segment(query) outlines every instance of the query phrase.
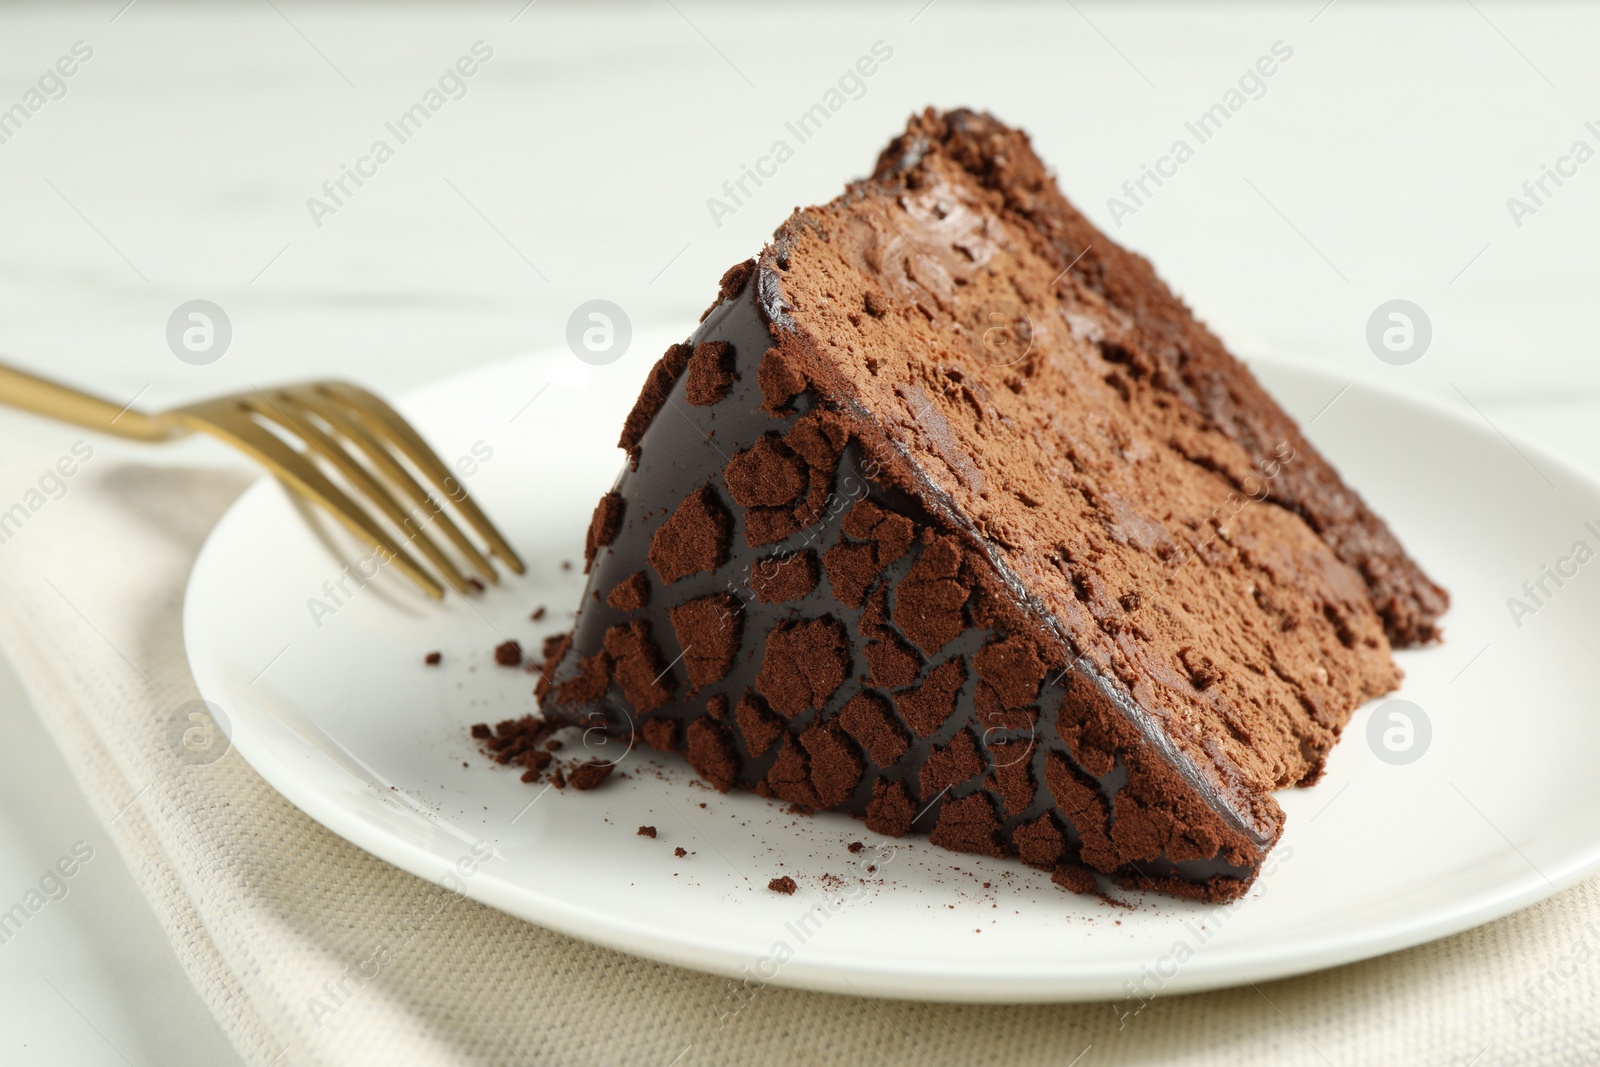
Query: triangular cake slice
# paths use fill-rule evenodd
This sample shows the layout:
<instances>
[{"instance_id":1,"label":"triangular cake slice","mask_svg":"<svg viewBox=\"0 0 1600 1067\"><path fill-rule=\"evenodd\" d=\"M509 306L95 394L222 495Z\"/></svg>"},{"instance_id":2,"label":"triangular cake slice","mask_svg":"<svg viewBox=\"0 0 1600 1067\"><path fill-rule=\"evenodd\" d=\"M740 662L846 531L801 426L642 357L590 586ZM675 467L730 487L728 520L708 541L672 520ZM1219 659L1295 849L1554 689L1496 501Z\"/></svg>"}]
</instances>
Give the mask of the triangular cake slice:
<instances>
[{"instance_id":1,"label":"triangular cake slice","mask_svg":"<svg viewBox=\"0 0 1600 1067\"><path fill-rule=\"evenodd\" d=\"M883 154L873 175L826 206L796 212L757 259L732 268L695 335L660 358L620 436L628 464L595 511L586 546L588 586L572 635L553 643L539 691L548 720L604 727L657 749L681 752L710 784L856 815L881 834L925 833L946 849L1023 859L1072 889L1094 889L1094 871L1124 885L1219 901L1243 894L1284 827L1272 790L1313 782L1354 708L1398 684L1390 647L1432 641L1447 600L1250 375L1138 258L1100 233L1063 198L1024 135L983 114L925 112Z\"/></svg>"}]
</instances>

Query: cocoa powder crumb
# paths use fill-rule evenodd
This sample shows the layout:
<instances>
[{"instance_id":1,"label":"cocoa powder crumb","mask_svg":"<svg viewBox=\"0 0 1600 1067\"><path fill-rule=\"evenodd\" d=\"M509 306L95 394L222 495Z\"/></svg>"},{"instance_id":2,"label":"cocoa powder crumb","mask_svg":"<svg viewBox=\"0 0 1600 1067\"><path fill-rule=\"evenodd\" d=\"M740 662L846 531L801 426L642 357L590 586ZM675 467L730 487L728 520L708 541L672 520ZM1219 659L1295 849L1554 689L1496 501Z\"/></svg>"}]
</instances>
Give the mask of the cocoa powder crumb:
<instances>
[{"instance_id":1,"label":"cocoa powder crumb","mask_svg":"<svg viewBox=\"0 0 1600 1067\"><path fill-rule=\"evenodd\" d=\"M856 695L842 710L837 720L840 726L866 750L873 760L881 767L891 766L905 753L908 743L905 730L894 717L883 697L869 692Z\"/></svg>"},{"instance_id":2,"label":"cocoa powder crumb","mask_svg":"<svg viewBox=\"0 0 1600 1067\"><path fill-rule=\"evenodd\" d=\"M758 561L751 569L747 578L747 585L762 603L778 603L803 598L812 592L819 580L819 570L816 554L809 548L788 555L768 557Z\"/></svg>"},{"instance_id":3,"label":"cocoa powder crumb","mask_svg":"<svg viewBox=\"0 0 1600 1067\"><path fill-rule=\"evenodd\" d=\"M483 742L482 748L499 764L517 762L526 765L534 757L529 755L546 739L562 727L530 715L519 719L510 719L499 722L492 729L486 724L478 724L472 728L473 737ZM538 755L548 760L548 755L539 751Z\"/></svg>"},{"instance_id":4,"label":"cocoa powder crumb","mask_svg":"<svg viewBox=\"0 0 1600 1067\"><path fill-rule=\"evenodd\" d=\"M894 692L894 703L902 718L919 737L926 737L936 732L955 711L957 697L966 677L965 660L955 658L944 662L930 671L923 683L915 688Z\"/></svg>"},{"instance_id":5,"label":"cocoa powder crumb","mask_svg":"<svg viewBox=\"0 0 1600 1067\"><path fill-rule=\"evenodd\" d=\"M434 666L439 665L442 659L442 654L437 651L433 651L426 654L424 658L425 665Z\"/></svg>"},{"instance_id":6,"label":"cocoa powder crumb","mask_svg":"<svg viewBox=\"0 0 1600 1067\"><path fill-rule=\"evenodd\" d=\"M641 569L618 583L606 597L606 603L611 607L621 611L631 612L636 611L648 605L650 597L650 587L647 575Z\"/></svg>"},{"instance_id":7,"label":"cocoa powder crumb","mask_svg":"<svg viewBox=\"0 0 1600 1067\"><path fill-rule=\"evenodd\" d=\"M573 635L569 633L554 633L545 639L539 649L544 656L544 661L554 669L556 661L566 654L566 650L573 642Z\"/></svg>"},{"instance_id":8,"label":"cocoa powder crumb","mask_svg":"<svg viewBox=\"0 0 1600 1067\"><path fill-rule=\"evenodd\" d=\"M618 444L629 454L630 468L637 470L642 436L660 410L667 404L670 391L685 368L691 353L689 346L675 343L669 347L653 367L634 407L627 417Z\"/></svg>"},{"instance_id":9,"label":"cocoa powder crumb","mask_svg":"<svg viewBox=\"0 0 1600 1067\"><path fill-rule=\"evenodd\" d=\"M758 369L758 383L763 395L762 410L776 418L792 413L789 402L806 388L807 382L801 372L779 347L766 350Z\"/></svg>"},{"instance_id":10,"label":"cocoa powder crumb","mask_svg":"<svg viewBox=\"0 0 1600 1067\"><path fill-rule=\"evenodd\" d=\"M619 493L612 491L601 497L594 510L586 536L584 554L586 572L592 567L598 551L611 544L621 527L625 506L624 500ZM563 568L570 566L564 562Z\"/></svg>"},{"instance_id":11,"label":"cocoa powder crumb","mask_svg":"<svg viewBox=\"0 0 1600 1067\"><path fill-rule=\"evenodd\" d=\"M773 507L790 505L800 497L807 487L807 466L805 460L798 455L773 432L759 438L750 448L736 453L724 469L724 481L736 503L744 507Z\"/></svg>"},{"instance_id":12,"label":"cocoa powder crumb","mask_svg":"<svg viewBox=\"0 0 1600 1067\"><path fill-rule=\"evenodd\" d=\"M670 609L668 613L679 646L683 651L681 658L690 683L690 695L702 688L721 680L729 670L739 647L742 624L742 615L738 602L726 594L715 594L683 603Z\"/></svg>"},{"instance_id":13,"label":"cocoa powder crumb","mask_svg":"<svg viewBox=\"0 0 1600 1067\"><path fill-rule=\"evenodd\" d=\"M1098 881L1093 871L1086 866L1076 863L1066 862L1058 865L1052 875L1052 882L1080 895L1103 897Z\"/></svg>"},{"instance_id":14,"label":"cocoa powder crumb","mask_svg":"<svg viewBox=\"0 0 1600 1067\"><path fill-rule=\"evenodd\" d=\"M570 767L567 771L567 781L577 790L592 790L602 785L612 772L615 765L595 758L587 762Z\"/></svg>"},{"instance_id":15,"label":"cocoa powder crumb","mask_svg":"<svg viewBox=\"0 0 1600 1067\"><path fill-rule=\"evenodd\" d=\"M675 857L682 858L688 855L687 850L680 846L674 849L674 853Z\"/></svg>"},{"instance_id":16,"label":"cocoa powder crumb","mask_svg":"<svg viewBox=\"0 0 1600 1067\"><path fill-rule=\"evenodd\" d=\"M691 574L715 570L726 561L730 536L731 518L715 492L707 485L689 494L652 536L648 559L665 585Z\"/></svg>"},{"instance_id":17,"label":"cocoa powder crumb","mask_svg":"<svg viewBox=\"0 0 1600 1067\"><path fill-rule=\"evenodd\" d=\"M892 617L895 624L925 655L934 656L950 641L967 629L968 625L962 610L971 593L970 582L963 580L961 547L955 538L925 531L923 553L897 586Z\"/></svg>"},{"instance_id":18,"label":"cocoa powder crumb","mask_svg":"<svg viewBox=\"0 0 1600 1067\"><path fill-rule=\"evenodd\" d=\"M652 638L650 624L644 620L634 619L629 624L609 627L602 638L606 652L613 661L612 676L639 714L647 713L667 702L671 695L674 683L663 667L658 650Z\"/></svg>"},{"instance_id":19,"label":"cocoa powder crumb","mask_svg":"<svg viewBox=\"0 0 1600 1067\"><path fill-rule=\"evenodd\" d=\"M836 726L814 724L800 735L800 744L806 751L810 761L809 772L810 784L824 806L833 807L844 804L850 797L861 780L865 768L846 737Z\"/></svg>"},{"instance_id":20,"label":"cocoa powder crumb","mask_svg":"<svg viewBox=\"0 0 1600 1067\"><path fill-rule=\"evenodd\" d=\"M686 732L686 754L691 766L720 792L728 792L737 781L740 763L738 754L729 738L727 729L721 722L708 718L701 718L691 723Z\"/></svg>"},{"instance_id":21,"label":"cocoa powder crumb","mask_svg":"<svg viewBox=\"0 0 1600 1067\"><path fill-rule=\"evenodd\" d=\"M864 850L864 843L860 841L851 842L847 847L849 852L853 854L858 854Z\"/></svg>"},{"instance_id":22,"label":"cocoa powder crumb","mask_svg":"<svg viewBox=\"0 0 1600 1067\"><path fill-rule=\"evenodd\" d=\"M762 664L755 681L755 688L775 710L791 718L809 709L823 707L845 680L849 668L848 639L841 624L829 617L803 621L778 623L767 635Z\"/></svg>"},{"instance_id":23,"label":"cocoa powder crumb","mask_svg":"<svg viewBox=\"0 0 1600 1067\"><path fill-rule=\"evenodd\" d=\"M651 717L639 724L638 732L650 747L659 751L676 751L679 733L679 724L675 719Z\"/></svg>"},{"instance_id":24,"label":"cocoa powder crumb","mask_svg":"<svg viewBox=\"0 0 1600 1067\"><path fill-rule=\"evenodd\" d=\"M522 662L522 651L519 641L511 639L497 646L494 651L494 658L498 665L511 667L520 666Z\"/></svg>"},{"instance_id":25,"label":"cocoa powder crumb","mask_svg":"<svg viewBox=\"0 0 1600 1067\"><path fill-rule=\"evenodd\" d=\"M696 346L688 362L684 396L691 405L704 406L715 404L727 396L738 376L735 370L732 349L726 342L708 341Z\"/></svg>"},{"instance_id":26,"label":"cocoa powder crumb","mask_svg":"<svg viewBox=\"0 0 1600 1067\"><path fill-rule=\"evenodd\" d=\"M762 757L784 733L786 729L782 721L769 711L759 697L746 693L735 708L735 717L751 757Z\"/></svg>"},{"instance_id":27,"label":"cocoa powder crumb","mask_svg":"<svg viewBox=\"0 0 1600 1067\"><path fill-rule=\"evenodd\" d=\"M657 830L655 826L643 825L636 830L636 835L646 837L653 839L657 837Z\"/></svg>"},{"instance_id":28,"label":"cocoa powder crumb","mask_svg":"<svg viewBox=\"0 0 1600 1067\"><path fill-rule=\"evenodd\" d=\"M767 886L770 891L786 895L793 895L798 887L792 877L782 876L770 880Z\"/></svg>"},{"instance_id":29,"label":"cocoa powder crumb","mask_svg":"<svg viewBox=\"0 0 1600 1067\"><path fill-rule=\"evenodd\" d=\"M703 321L720 305L733 297L738 295L756 269L756 261L752 258L735 265L727 270L721 278L717 298L702 314L699 321Z\"/></svg>"}]
</instances>

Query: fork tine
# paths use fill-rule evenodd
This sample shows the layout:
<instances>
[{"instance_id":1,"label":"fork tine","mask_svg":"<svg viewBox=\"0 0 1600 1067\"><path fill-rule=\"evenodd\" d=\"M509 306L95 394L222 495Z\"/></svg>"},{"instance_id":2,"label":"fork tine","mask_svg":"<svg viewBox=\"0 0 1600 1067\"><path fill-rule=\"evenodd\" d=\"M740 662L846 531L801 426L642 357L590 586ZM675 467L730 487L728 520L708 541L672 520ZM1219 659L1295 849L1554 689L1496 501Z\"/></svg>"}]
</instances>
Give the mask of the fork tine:
<instances>
[{"instance_id":1,"label":"fork tine","mask_svg":"<svg viewBox=\"0 0 1600 1067\"><path fill-rule=\"evenodd\" d=\"M277 391L289 395L296 403L317 415L332 426L337 433L354 443L388 481L399 487L415 504L426 509L445 535L468 560L472 567L489 582L498 583L499 575L477 547L456 524L445 510L411 474L361 423L350 417L341 405L309 388L296 386Z\"/></svg>"},{"instance_id":2,"label":"fork tine","mask_svg":"<svg viewBox=\"0 0 1600 1067\"><path fill-rule=\"evenodd\" d=\"M387 489L334 439L307 417L307 411L296 402L291 391L279 389L269 393L257 389L263 403L253 403L252 408L260 415L303 439L367 497L400 530L407 534L409 542L442 572L449 584L465 596L469 590L467 579L426 533L414 516L406 511Z\"/></svg>"},{"instance_id":3,"label":"fork tine","mask_svg":"<svg viewBox=\"0 0 1600 1067\"><path fill-rule=\"evenodd\" d=\"M403 547L391 540L377 523L307 459L254 420L245 405L235 399L202 403L170 412L172 418L192 429L216 436L256 459L301 495L326 509L359 539L368 544L434 598L441 599L445 590Z\"/></svg>"},{"instance_id":4,"label":"fork tine","mask_svg":"<svg viewBox=\"0 0 1600 1067\"><path fill-rule=\"evenodd\" d=\"M520 558L433 451L401 416L379 397L360 387L342 382L321 382L313 388L342 402L358 415L375 436L393 445L416 466L453 502L476 532L487 541L493 553L504 561L515 573L522 574L525 570Z\"/></svg>"}]
</instances>

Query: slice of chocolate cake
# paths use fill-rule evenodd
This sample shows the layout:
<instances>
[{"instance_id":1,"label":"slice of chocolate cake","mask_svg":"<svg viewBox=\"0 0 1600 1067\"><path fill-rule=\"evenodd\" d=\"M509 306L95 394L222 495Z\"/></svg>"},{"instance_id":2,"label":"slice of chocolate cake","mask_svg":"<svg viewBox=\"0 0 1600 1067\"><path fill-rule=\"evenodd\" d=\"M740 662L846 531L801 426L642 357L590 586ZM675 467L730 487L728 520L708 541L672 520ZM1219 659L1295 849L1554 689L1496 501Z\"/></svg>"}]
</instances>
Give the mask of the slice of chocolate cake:
<instances>
[{"instance_id":1,"label":"slice of chocolate cake","mask_svg":"<svg viewBox=\"0 0 1600 1067\"><path fill-rule=\"evenodd\" d=\"M1313 782L1354 708L1398 684L1390 647L1432 641L1447 600L1250 375L1159 281L1145 260L1118 247L1068 204L1022 134L983 114L926 112L882 154L874 174L828 205L796 212L757 259L733 267L694 336L659 359L620 435L627 467L595 511L585 550L589 584L573 634L554 643L539 688L544 714L680 753L712 785L853 814L884 835L920 832L952 850L1021 858L1072 889L1093 888L1095 871L1119 883L1216 901L1240 896L1284 827L1272 790Z\"/></svg>"}]
</instances>

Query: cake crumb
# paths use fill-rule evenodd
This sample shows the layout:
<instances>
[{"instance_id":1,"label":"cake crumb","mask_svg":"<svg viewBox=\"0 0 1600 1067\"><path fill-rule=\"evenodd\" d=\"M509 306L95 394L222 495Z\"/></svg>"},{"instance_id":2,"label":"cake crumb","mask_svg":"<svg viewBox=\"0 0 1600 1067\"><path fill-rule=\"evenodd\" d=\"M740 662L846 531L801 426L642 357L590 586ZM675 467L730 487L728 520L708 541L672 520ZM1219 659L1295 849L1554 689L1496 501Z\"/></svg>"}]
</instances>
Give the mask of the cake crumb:
<instances>
[{"instance_id":1,"label":"cake crumb","mask_svg":"<svg viewBox=\"0 0 1600 1067\"><path fill-rule=\"evenodd\" d=\"M1081 895L1092 896L1109 905L1132 910L1132 905L1111 896L1101 888L1099 880L1094 871L1085 865L1071 862L1064 862L1057 865L1051 877L1052 882Z\"/></svg>"},{"instance_id":2,"label":"cake crumb","mask_svg":"<svg viewBox=\"0 0 1600 1067\"><path fill-rule=\"evenodd\" d=\"M657 830L655 826L643 825L636 830L636 835L646 837L653 839L657 837Z\"/></svg>"},{"instance_id":3,"label":"cake crumb","mask_svg":"<svg viewBox=\"0 0 1600 1067\"><path fill-rule=\"evenodd\" d=\"M440 664L442 660L442 654L438 651L431 651L426 654L424 658L425 665L431 666L435 666Z\"/></svg>"},{"instance_id":4,"label":"cake crumb","mask_svg":"<svg viewBox=\"0 0 1600 1067\"><path fill-rule=\"evenodd\" d=\"M1056 884L1081 895L1101 896L1099 884L1093 872L1085 866L1071 863L1062 863L1057 866L1050 879Z\"/></svg>"},{"instance_id":5,"label":"cake crumb","mask_svg":"<svg viewBox=\"0 0 1600 1067\"><path fill-rule=\"evenodd\" d=\"M851 842L847 847L848 851L853 854L858 854L864 850L865 846L863 842L859 841Z\"/></svg>"},{"instance_id":6,"label":"cake crumb","mask_svg":"<svg viewBox=\"0 0 1600 1067\"><path fill-rule=\"evenodd\" d=\"M682 858L688 855L687 850L680 846L674 849L674 855L679 858Z\"/></svg>"},{"instance_id":7,"label":"cake crumb","mask_svg":"<svg viewBox=\"0 0 1600 1067\"><path fill-rule=\"evenodd\" d=\"M535 622L540 621L545 617L547 610L545 606L541 605L534 610L530 616L530 620Z\"/></svg>"},{"instance_id":8,"label":"cake crumb","mask_svg":"<svg viewBox=\"0 0 1600 1067\"><path fill-rule=\"evenodd\" d=\"M793 895L798 887L793 878L788 875L774 878L769 881L767 888L771 891L786 895Z\"/></svg>"},{"instance_id":9,"label":"cake crumb","mask_svg":"<svg viewBox=\"0 0 1600 1067\"><path fill-rule=\"evenodd\" d=\"M609 776L616 765L596 759L570 767L567 772L567 780L576 790L590 790L599 787Z\"/></svg>"},{"instance_id":10,"label":"cake crumb","mask_svg":"<svg viewBox=\"0 0 1600 1067\"><path fill-rule=\"evenodd\" d=\"M478 723L471 726L471 736L476 740L485 740L493 736L493 729L486 723Z\"/></svg>"},{"instance_id":11,"label":"cake crumb","mask_svg":"<svg viewBox=\"0 0 1600 1067\"><path fill-rule=\"evenodd\" d=\"M497 646L494 650L495 661L498 665L511 667L518 666L522 663L523 654L520 644L517 640L511 639Z\"/></svg>"},{"instance_id":12,"label":"cake crumb","mask_svg":"<svg viewBox=\"0 0 1600 1067\"><path fill-rule=\"evenodd\" d=\"M482 582L475 577L467 577L467 584L476 592L480 593L484 592L486 588Z\"/></svg>"}]
</instances>

